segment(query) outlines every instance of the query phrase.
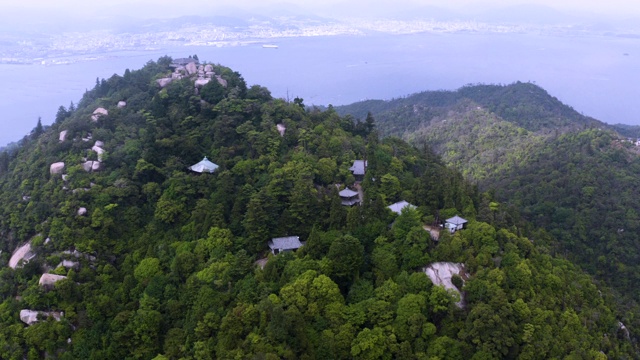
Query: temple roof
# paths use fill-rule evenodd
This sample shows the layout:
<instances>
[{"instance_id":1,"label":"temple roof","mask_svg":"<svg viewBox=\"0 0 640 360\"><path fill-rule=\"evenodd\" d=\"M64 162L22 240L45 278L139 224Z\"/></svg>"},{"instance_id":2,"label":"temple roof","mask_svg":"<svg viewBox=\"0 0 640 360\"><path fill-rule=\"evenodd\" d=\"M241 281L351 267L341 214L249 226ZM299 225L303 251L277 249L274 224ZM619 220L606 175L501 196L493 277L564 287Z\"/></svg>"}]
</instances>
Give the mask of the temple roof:
<instances>
[{"instance_id":1,"label":"temple roof","mask_svg":"<svg viewBox=\"0 0 640 360\"><path fill-rule=\"evenodd\" d=\"M365 173L367 165L367 161L365 160L354 160L353 164L350 168L349 170L355 175L365 175Z\"/></svg>"},{"instance_id":2,"label":"temple roof","mask_svg":"<svg viewBox=\"0 0 640 360\"><path fill-rule=\"evenodd\" d=\"M205 157L204 156L203 160L196 164L192 165L189 169L195 172L204 173L202 172L213 173L219 166L215 164L210 161Z\"/></svg>"},{"instance_id":3,"label":"temple roof","mask_svg":"<svg viewBox=\"0 0 640 360\"><path fill-rule=\"evenodd\" d=\"M456 215L457 216L451 217L453 218L446 219L446 223L450 223L455 225L459 225L464 224L468 222L467 220Z\"/></svg>"},{"instance_id":4,"label":"temple roof","mask_svg":"<svg viewBox=\"0 0 640 360\"><path fill-rule=\"evenodd\" d=\"M340 191L339 194L340 197L343 197L350 198L358 195L358 192L352 190L347 188L344 188L346 189Z\"/></svg>"},{"instance_id":5,"label":"temple roof","mask_svg":"<svg viewBox=\"0 0 640 360\"><path fill-rule=\"evenodd\" d=\"M298 236L291 236L287 237L273 238L270 242L269 240L268 246L272 249L286 250L290 250L297 249L303 245L300 241Z\"/></svg>"},{"instance_id":6,"label":"temple roof","mask_svg":"<svg viewBox=\"0 0 640 360\"><path fill-rule=\"evenodd\" d=\"M388 206L387 208L388 208L393 212L398 213L396 214L401 214L402 210L406 207L412 208L416 208L417 207L413 205L404 200L399 202L398 202Z\"/></svg>"}]
</instances>

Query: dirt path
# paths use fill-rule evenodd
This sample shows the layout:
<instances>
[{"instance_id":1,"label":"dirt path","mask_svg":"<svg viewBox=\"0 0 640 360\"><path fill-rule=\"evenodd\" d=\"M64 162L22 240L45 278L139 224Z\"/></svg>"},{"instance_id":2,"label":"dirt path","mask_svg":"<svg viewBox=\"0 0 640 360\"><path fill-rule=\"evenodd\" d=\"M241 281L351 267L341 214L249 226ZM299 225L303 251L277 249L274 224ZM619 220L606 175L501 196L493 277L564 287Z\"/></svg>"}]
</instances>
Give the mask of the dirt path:
<instances>
[{"instance_id":1,"label":"dirt path","mask_svg":"<svg viewBox=\"0 0 640 360\"><path fill-rule=\"evenodd\" d=\"M431 238L436 241L440 240L439 239L440 232L440 228L432 226L426 225L424 225L423 228L430 233Z\"/></svg>"}]
</instances>

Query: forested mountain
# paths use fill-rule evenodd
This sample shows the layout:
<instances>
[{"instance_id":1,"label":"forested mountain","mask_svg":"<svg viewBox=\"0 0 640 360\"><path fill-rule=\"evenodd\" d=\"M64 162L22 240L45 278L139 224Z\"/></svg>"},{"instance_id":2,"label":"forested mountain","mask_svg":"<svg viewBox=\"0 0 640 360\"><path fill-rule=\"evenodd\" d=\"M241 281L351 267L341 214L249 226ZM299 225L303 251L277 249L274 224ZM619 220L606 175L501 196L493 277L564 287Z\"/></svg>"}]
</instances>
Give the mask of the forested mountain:
<instances>
[{"instance_id":1,"label":"forested mountain","mask_svg":"<svg viewBox=\"0 0 640 360\"><path fill-rule=\"evenodd\" d=\"M432 122L447 118L450 111L454 111L462 105L471 104L494 114L504 120L529 131L535 131L547 129L570 128L589 126L601 126L601 122L585 116L551 96L543 88L531 83L518 82L510 85L467 85L455 91L428 91L389 101L377 100L369 100L335 108L340 115L351 115L362 120L369 112L373 114L378 122L379 129L383 135L397 135L408 134Z\"/></svg>"},{"instance_id":2,"label":"forested mountain","mask_svg":"<svg viewBox=\"0 0 640 360\"><path fill-rule=\"evenodd\" d=\"M637 312L637 303L640 298L640 235L638 227L640 200L637 195L640 170L639 147L628 138L637 135L635 127L618 125L610 126L577 113L533 84L516 83L507 86L491 85L468 86L454 92L430 92L385 102L377 102L370 115L387 134L400 136L419 146L427 144L449 164L461 171L483 191L490 191L496 201L518 213L535 225L549 231L557 241L553 247L558 254L575 261L598 278L615 287L623 296L620 301L633 313ZM335 109L341 114L352 114L356 118L365 118L364 110L369 104L360 103Z\"/></svg>"},{"instance_id":3,"label":"forested mountain","mask_svg":"<svg viewBox=\"0 0 640 360\"><path fill-rule=\"evenodd\" d=\"M571 263L553 254L553 238L543 230L537 229L447 166L427 147L414 147L395 137L379 139L373 118L361 123L330 110L307 109L299 98L292 103L272 98L267 88L246 85L240 74L218 64L205 68L209 81L175 73L171 67L172 59L164 57L138 70L97 82L77 106L60 107L54 124L47 129L38 127L15 148L0 154L0 250L0 359L122 359L418 359L567 358L576 359L635 358L637 350L632 316L616 305L614 296ZM453 289L433 284L423 268L438 261L464 265L464 270L452 276ZM296 251L270 254L269 239L294 236L305 244ZM441 231L436 242L440 220L459 214L469 220L465 229L452 233ZM362 206L344 207L337 192L346 186L362 193ZM220 167L212 173L197 173L187 169L205 156ZM355 159L368 160L363 181L358 183L349 169ZM395 214L386 207L402 199L416 206ZM604 140L584 150L602 152ZM24 260L15 260L21 248Z\"/></svg>"}]
</instances>

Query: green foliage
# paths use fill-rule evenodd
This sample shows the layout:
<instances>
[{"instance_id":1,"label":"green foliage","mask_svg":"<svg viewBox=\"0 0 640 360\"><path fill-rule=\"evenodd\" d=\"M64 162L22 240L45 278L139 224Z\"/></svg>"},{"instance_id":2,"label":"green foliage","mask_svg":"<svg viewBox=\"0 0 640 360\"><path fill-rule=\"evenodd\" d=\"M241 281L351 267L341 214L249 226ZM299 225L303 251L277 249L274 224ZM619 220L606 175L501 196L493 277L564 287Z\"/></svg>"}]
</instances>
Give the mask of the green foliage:
<instances>
[{"instance_id":1,"label":"green foliage","mask_svg":"<svg viewBox=\"0 0 640 360\"><path fill-rule=\"evenodd\" d=\"M358 272L359 268L363 261L364 253L364 248L358 239L352 236L346 235L334 240L329 249L327 257L332 263L333 273L339 277L349 277L354 275Z\"/></svg>"},{"instance_id":2,"label":"green foliage","mask_svg":"<svg viewBox=\"0 0 640 360\"><path fill-rule=\"evenodd\" d=\"M371 111L382 134L401 137L441 156L443 161L461 171L467 179L478 184L477 190L486 192L475 198L457 194L448 194L440 199L427 197L429 192L421 189L413 189L430 209L447 209L440 212L440 219L456 214L486 222L496 227L515 228L537 245L545 244L550 252L574 261L599 280L616 289L627 314L636 313L640 307L637 302L639 285L637 244L640 239L637 231L640 202L635 194L640 161L638 147L626 138L638 139L638 127L606 124L582 115L559 101L534 84L517 82L509 85L468 85L456 91L426 92L387 102L369 101L336 108L337 113L363 118ZM469 235L451 239L451 247L440 248L436 251L466 262L465 246L485 248L469 266L488 266L505 258L498 252L500 238L470 223ZM437 183L432 177L424 176L424 182L436 189ZM620 314L629 322L636 317Z\"/></svg>"},{"instance_id":3,"label":"green foliage","mask_svg":"<svg viewBox=\"0 0 640 360\"><path fill-rule=\"evenodd\" d=\"M55 125L10 151L0 153L0 248L5 265L16 247L30 240L37 256L20 268L0 270L0 359L45 358L115 359L320 358L438 358L442 359L595 357L630 358L635 354L635 323L622 316L606 288L597 286L568 261L553 257L550 236L511 213L511 202L495 193L481 193L455 170L448 168L428 147L415 148L397 138L378 139L372 114L363 122L337 115L336 111L305 108L301 98L292 103L272 98L267 88L247 85L238 73L217 64L214 69L227 83L226 89L213 80L195 96L190 78L177 81L160 90L154 80L168 75L171 58L164 57L139 69L97 82L76 107L59 110ZM464 262L466 271L452 280L464 295L432 284L422 268L433 261ZM93 144L81 140L90 133L108 151L98 172L85 172L80 164ZM442 231L436 243L424 226L429 224L437 234L438 222L446 215L460 214L470 219L467 228L452 235ZM267 248L270 238L299 235L304 247L272 256ZM27 327L19 320L20 309L65 312L61 322L50 318ZM361 206L342 207L337 190L345 184L361 187L365 198ZM566 188L597 202L603 189L586 180ZM221 167L214 174L197 174L187 169L205 155ZM366 178L357 185L349 170L354 158L369 160ZM572 221L576 212L569 203L549 213L546 221ZM39 276L44 269L69 277L46 289L38 285ZM384 208L399 199L417 205L396 217ZM584 137L584 152L605 150L606 139ZM109 109L109 116L95 123L89 117L98 105ZM66 178L48 172L50 163L64 161ZM619 318L631 329L630 339L615 335ZM637 218L637 211L619 213L629 227ZM623 161L621 153L604 151L611 161ZM58 134L68 129L68 139L61 143ZM80 206L88 209L88 216L77 216ZM284 137L277 131L276 124L286 125ZM122 98L128 102L125 108L115 106Z\"/></svg>"}]
</instances>

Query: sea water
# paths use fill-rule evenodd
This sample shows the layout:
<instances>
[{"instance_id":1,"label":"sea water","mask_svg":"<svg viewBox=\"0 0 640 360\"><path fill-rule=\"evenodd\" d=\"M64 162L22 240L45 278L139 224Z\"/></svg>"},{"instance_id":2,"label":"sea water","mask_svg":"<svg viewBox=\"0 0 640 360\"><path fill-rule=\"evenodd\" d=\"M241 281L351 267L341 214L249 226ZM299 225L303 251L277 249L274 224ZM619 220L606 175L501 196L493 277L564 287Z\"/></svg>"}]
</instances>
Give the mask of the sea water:
<instances>
[{"instance_id":1,"label":"sea water","mask_svg":"<svg viewBox=\"0 0 640 360\"><path fill-rule=\"evenodd\" d=\"M421 33L406 35L371 34L362 36L310 37L271 39L268 44L277 44L278 48L263 48L261 42L239 46L185 46L146 51L134 51L93 54L97 59L84 62L71 57L68 65L0 65L0 145L18 140L32 129L40 116L44 124L52 123L59 105L67 107L71 101L76 103L87 89L92 89L97 78L105 78L142 67L148 61L167 55L177 58L197 54L201 61L219 63L241 73L249 85L257 84L268 87L274 96L284 98L302 97L307 105L340 105L367 99L389 99L427 90L456 89L467 84L481 83L508 84L516 81L533 82L543 87L552 95L584 114L609 123L640 124L640 39L605 36L569 36L530 34L491 34L469 33L441 34Z\"/></svg>"}]
</instances>

